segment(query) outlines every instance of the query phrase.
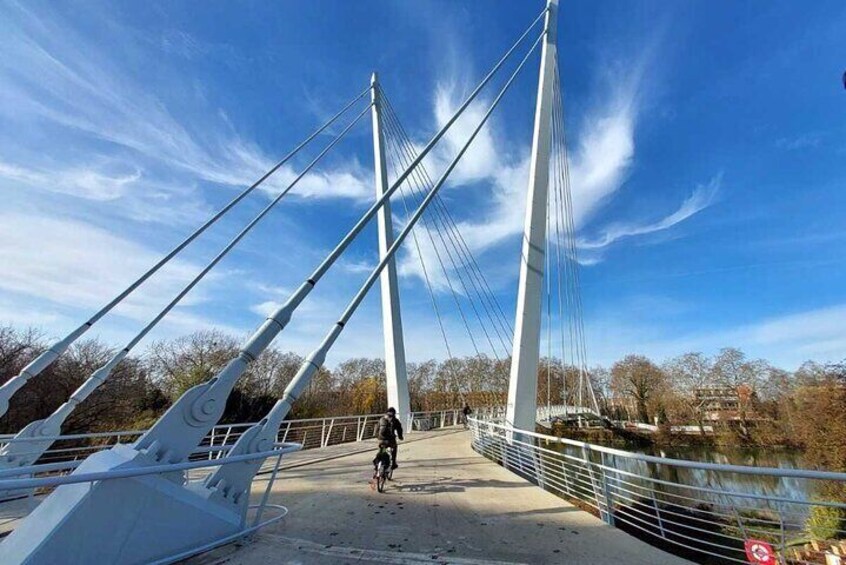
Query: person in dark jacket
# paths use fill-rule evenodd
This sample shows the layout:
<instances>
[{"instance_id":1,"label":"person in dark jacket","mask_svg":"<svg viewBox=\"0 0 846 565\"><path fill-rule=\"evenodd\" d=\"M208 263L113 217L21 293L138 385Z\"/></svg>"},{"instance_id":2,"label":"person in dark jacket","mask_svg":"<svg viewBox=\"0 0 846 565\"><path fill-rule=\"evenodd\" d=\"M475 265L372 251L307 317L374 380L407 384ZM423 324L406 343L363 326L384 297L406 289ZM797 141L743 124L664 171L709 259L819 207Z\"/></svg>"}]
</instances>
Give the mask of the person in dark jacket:
<instances>
[{"instance_id":1,"label":"person in dark jacket","mask_svg":"<svg viewBox=\"0 0 846 565\"><path fill-rule=\"evenodd\" d=\"M396 439L403 440L403 431L402 426L399 420L396 416L396 410L391 406L385 415L380 418L377 429L377 440L387 442L390 448L392 461L392 469L398 468L397 461L397 454L398 448Z\"/></svg>"},{"instance_id":2,"label":"person in dark jacket","mask_svg":"<svg viewBox=\"0 0 846 565\"><path fill-rule=\"evenodd\" d=\"M472 415L472 410L468 404L466 402L462 410L463 420L463 422L465 429L468 427L468 418L471 413Z\"/></svg>"}]
</instances>

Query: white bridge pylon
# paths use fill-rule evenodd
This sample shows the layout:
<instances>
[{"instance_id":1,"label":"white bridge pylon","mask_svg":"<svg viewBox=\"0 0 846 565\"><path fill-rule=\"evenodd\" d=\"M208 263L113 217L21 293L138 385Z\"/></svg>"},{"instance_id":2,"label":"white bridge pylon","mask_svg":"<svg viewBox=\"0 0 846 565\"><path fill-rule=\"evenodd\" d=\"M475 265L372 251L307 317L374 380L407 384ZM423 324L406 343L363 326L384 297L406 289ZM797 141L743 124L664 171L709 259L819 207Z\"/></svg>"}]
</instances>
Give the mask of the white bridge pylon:
<instances>
[{"instance_id":1,"label":"white bridge pylon","mask_svg":"<svg viewBox=\"0 0 846 565\"><path fill-rule=\"evenodd\" d=\"M544 24L545 37L542 44L541 59L527 195L515 321L515 327L506 414L506 425L517 429L534 430L537 407L537 393L540 346L542 294L545 271L547 225L551 136L553 109L553 88L555 77L557 29L557 0L548 0Z\"/></svg>"},{"instance_id":2,"label":"white bridge pylon","mask_svg":"<svg viewBox=\"0 0 846 565\"><path fill-rule=\"evenodd\" d=\"M381 275L381 302L385 348L385 367L388 404L396 409L399 419L410 429L411 404L409 394L405 353L395 258L391 257ZM382 198L388 187L388 180L382 119L383 110L377 75L374 71L371 80L372 120L376 199ZM380 260L385 259L391 246L394 242L394 236L390 203L387 200L378 213L378 243Z\"/></svg>"},{"instance_id":3,"label":"white bridge pylon","mask_svg":"<svg viewBox=\"0 0 846 565\"><path fill-rule=\"evenodd\" d=\"M533 139L528 198L507 415L508 423L520 429L535 429L541 290L543 281L554 78L557 0L549 0L547 5L450 118L389 187L386 173L380 97L376 76L371 80L371 103L307 168L311 167L370 109L373 127L376 201L296 291L260 326L215 378L187 390L149 430L132 445L118 445L90 456L72 473L76 476L94 474L104 480L58 486L0 545L2 563L143 563L159 561L236 536L245 531L251 485L262 461L254 456L276 450L279 427L368 292L380 279L389 399L404 419L410 414L402 328L394 257L537 47L541 45L541 67ZM158 472L159 468L185 464L223 414L227 398L248 367L284 329L316 285L375 215L379 225L379 262L314 351L307 358L272 410L259 422L243 433L222 460L224 464L200 481L189 481L182 472ZM389 200L495 75L527 37L535 40L502 86L468 139L394 238ZM93 318L20 375L13 386L0 391L0 413L11 394L56 358L75 339L163 263L159 263ZM279 164L212 219L218 218L277 169ZM167 260L209 226L209 221L167 256ZM326 128L335 118L297 147L292 154ZM52 430L61 424L58 416L49 422ZM539 34L531 34L541 20L544 28ZM156 474L137 474L153 467ZM99 381L80 391L87 394ZM236 238L222 253L238 243ZM360 94L342 112L361 98Z\"/></svg>"}]
</instances>

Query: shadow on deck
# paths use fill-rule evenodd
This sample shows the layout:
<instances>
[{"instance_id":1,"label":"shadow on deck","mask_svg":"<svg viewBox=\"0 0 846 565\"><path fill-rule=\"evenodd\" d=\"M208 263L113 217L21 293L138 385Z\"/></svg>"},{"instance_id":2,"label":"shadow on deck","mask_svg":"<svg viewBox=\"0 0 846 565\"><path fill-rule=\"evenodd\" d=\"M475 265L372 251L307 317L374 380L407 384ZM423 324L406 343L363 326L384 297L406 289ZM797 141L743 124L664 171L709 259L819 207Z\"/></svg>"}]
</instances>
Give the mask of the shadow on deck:
<instances>
[{"instance_id":1,"label":"shadow on deck","mask_svg":"<svg viewBox=\"0 0 846 565\"><path fill-rule=\"evenodd\" d=\"M412 434L400 448L398 471L383 495L368 487L374 445L358 443L302 452L289 456L274 486L270 502L287 506L291 513L281 522L267 528L249 541L227 546L189 561L193 564L326 563L376 562L385 563L519 563L664 564L687 563L611 527L553 495L528 483L471 451L469 432L447 430ZM266 485L266 477L255 482L254 496L259 497Z\"/></svg>"}]
</instances>

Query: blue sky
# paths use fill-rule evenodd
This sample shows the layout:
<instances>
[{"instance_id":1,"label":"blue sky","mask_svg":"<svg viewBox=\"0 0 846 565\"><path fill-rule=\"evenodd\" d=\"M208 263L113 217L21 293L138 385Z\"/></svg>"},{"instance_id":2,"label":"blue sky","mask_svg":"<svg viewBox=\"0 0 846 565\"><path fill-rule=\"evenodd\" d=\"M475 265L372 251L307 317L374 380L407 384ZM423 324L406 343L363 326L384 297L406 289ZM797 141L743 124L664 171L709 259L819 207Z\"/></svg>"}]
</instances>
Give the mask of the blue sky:
<instances>
[{"instance_id":1,"label":"blue sky","mask_svg":"<svg viewBox=\"0 0 846 565\"><path fill-rule=\"evenodd\" d=\"M374 69L415 144L423 144L544 5L540 2L391 2L182 3L7 2L0 8L0 322L38 326L55 337L69 331L366 86ZM589 363L610 363L628 352L661 358L689 351L712 352L733 345L790 369L805 359L836 360L846 356L846 227L846 94L839 80L846 66L846 6L841 2L670 3L564 2L561 12L559 43L576 221L578 225ZM373 199L370 123L366 119L149 338L171 337L211 326L244 336L309 273ZM537 67L534 57L443 194L510 318L513 311ZM264 192L257 193L91 333L117 345L127 340L173 293L331 139L324 135ZM318 287L276 345L305 354L315 347L376 261L375 230L371 228ZM403 312L410 360L444 356L418 269L407 252L400 260ZM379 355L382 347L377 296L370 296L337 345L329 365L352 355ZM490 89L430 160L433 169L449 160L495 93ZM437 288L455 350L467 354L471 349L442 285Z\"/></svg>"}]
</instances>

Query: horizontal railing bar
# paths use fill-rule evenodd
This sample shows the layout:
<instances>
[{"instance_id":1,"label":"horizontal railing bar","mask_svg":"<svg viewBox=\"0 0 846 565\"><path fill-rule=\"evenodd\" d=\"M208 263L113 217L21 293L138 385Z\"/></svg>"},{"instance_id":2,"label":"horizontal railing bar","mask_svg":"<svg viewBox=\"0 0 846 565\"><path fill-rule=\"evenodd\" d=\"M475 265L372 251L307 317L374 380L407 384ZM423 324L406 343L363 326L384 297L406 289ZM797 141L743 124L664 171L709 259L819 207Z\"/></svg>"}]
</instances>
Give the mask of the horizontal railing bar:
<instances>
[{"instance_id":1,"label":"horizontal railing bar","mask_svg":"<svg viewBox=\"0 0 846 565\"><path fill-rule=\"evenodd\" d=\"M672 530L663 536L654 532L649 532L648 529L640 528L666 541L672 541L670 537L676 537L700 544L712 546L726 550L745 554L745 549L728 546L711 542L683 534L677 531ZM634 516L615 514L615 520L621 520L635 527L639 527L629 520L635 520L641 524L647 524L653 527L658 528L657 524L652 524L644 521ZM707 550L697 547L692 547L688 543L686 546L689 550L706 553L709 553ZM717 556L724 559L735 559L723 553L719 554L713 553L709 554ZM739 561L742 563L748 563L745 561Z\"/></svg>"},{"instance_id":2,"label":"horizontal railing bar","mask_svg":"<svg viewBox=\"0 0 846 565\"><path fill-rule=\"evenodd\" d=\"M781 495L738 492L734 482L726 489L720 479L721 475L756 475L765 479L774 478L779 485L785 480L846 482L846 473L705 463L643 455L513 428L476 417L469 419L473 433L472 445L474 450L509 470L527 478L542 488L595 510L610 525L630 527L649 535L651 539L670 543L702 555L711 555L727 562L746 563L732 556L745 554L744 541L750 537L781 536L779 547L783 551L786 536L795 537L805 531L808 509L819 507L846 508L845 503L803 498L789 498ZM653 470L640 464L630 469L618 468L614 464L626 460L659 465L663 468L689 468L707 472L705 486L663 479L652 475ZM846 530L837 529L832 535L839 538ZM716 479L717 488L711 486Z\"/></svg>"},{"instance_id":3,"label":"horizontal railing bar","mask_svg":"<svg viewBox=\"0 0 846 565\"><path fill-rule=\"evenodd\" d=\"M302 445L285 443L276 445L281 446L277 449L253 454L235 455L218 459L205 460L127 469L120 469L76 475L67 475L52 477L21 479L0 480L0 490L15 490L63 485L104 480L110 480L155 474L159 474L201 468L212 468L224 465L262 459L300 450Z\"/></svg>"},{"instance_id":4,"label":"horizontal railing bar","mask_svg":"<svg viewBox=\"0 0 846 565\"><path fill-rule=\"evenodd\" d=\"M743 542L745 539L712 530L708 530L662 517L665 514L674 514L681 517L689 518L689 516L676 513L661 509L657 515L653 508L651 513L640 509L634 506L626 506L624 512L632 511L661 521L666 524L673 524L684 528ZM631 502L634 504L643 504L643 502L626 496L618 491L614 495L614 499L620 498ZM744 528L748 531L754 531L762 533L766 533L768 531L746 526L744 523ZM677 532L671 530L672 534Z\"/></svg>"},{"instance_id":5,"label":"horizontal railing bar","mask_svg":"<svg viewBox=\"0 0 846 565\"><path fill-rule=\"evenodd\" d=\"M659 533L651 531L647 528L641 526L630 521L623 516L615 518L659 540L670 543L690 551L694 551L715 557L743 564L744 565L748 565L747 561L743 559L739 559L719 553L700 548L691 548L690 545L670 538L669 536L663 536Z\"/></svg>"},{"instance_id":6,"label":"horizontal railing bar","mask_svg":"<svg viewBox=\"0 0 846 565\"><path fill-rule=\"evenodd\" d=\"M759 467L710 463L659 457L635 453L584 442L540 434L525 430L512 430L519 434L570 446L588 449L592 451L614 455L622 458L685 468L690 468L744 474L764 475L773 477L796 478L824 480L846 481L846 473L797 469L786 469L767 467ZM483 421L484 425L498 428L506 431L507 427L502 425ZM471 417L471 420L479 421Z\"/></svg>"},{"instance_id":7,"label":"horizontal railing bar","mask_svg":"<svg viewBox=\"0 0 846 565\"><path fill-rule=\"evenodd\" d=\"M101 438L123 436L143 435L147 430L126 430L111 432L95 432L80 434L72 434L53 436L40 436L36 438L16 438L11 434L0 435L0 444L20 442L27 442L47 440L54 441ZM350 420L350 423L355 423L358 418L379 418L385 413L375 413L372 414L333 416L288 420L283 420L282 426L311 422L318 422L334 420L336 422L343 420ZM213 427L214 432L235 428L249 428L258 422L240 422L229 424L218 424ZM423 416L433 414L460 412L460 408L423 412L413 412L411 417L415 418L419 415Z\"/></svg>"}]
</instances>

